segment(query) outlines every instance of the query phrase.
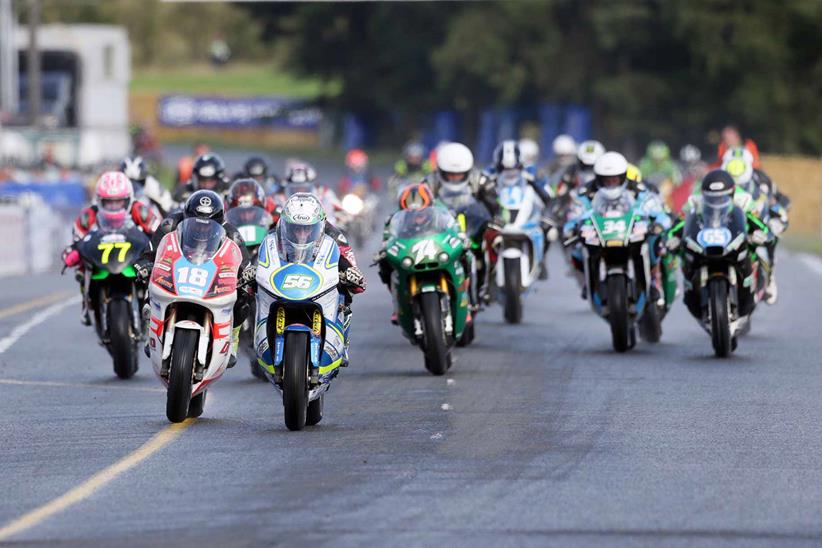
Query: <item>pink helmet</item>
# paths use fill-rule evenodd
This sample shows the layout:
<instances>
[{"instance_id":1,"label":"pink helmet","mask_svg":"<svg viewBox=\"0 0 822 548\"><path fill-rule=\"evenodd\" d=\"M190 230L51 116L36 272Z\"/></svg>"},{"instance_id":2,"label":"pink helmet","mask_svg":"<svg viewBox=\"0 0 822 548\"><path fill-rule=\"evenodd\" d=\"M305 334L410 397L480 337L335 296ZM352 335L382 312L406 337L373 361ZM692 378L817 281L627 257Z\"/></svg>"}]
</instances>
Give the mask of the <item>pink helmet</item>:
<instances>
[{"instance_id":1,"label":"pink helmet","mask_svg":"<svg viewBox=\"0 0 822 548\"><path fill-rule=\"evenodd\" d=\"M122 172L110 171L103 174L98 180L95 193L99 212L99 220L102 225L109 228L120 228L124 226L129 216L134 197L133 186L128 177Z\"/></svg>"},{"instance_id":2,"label":"pink helmet","mask_svg":"<svg viewBox=\"0 0 822 548\"><path fill-rule=\"evenodd\" d=\"M347 167L354 171L363 171L368 167L369 159L367 153L360 149L351 149L346 156L346 163Z\"/></svg>"}]
</instances>

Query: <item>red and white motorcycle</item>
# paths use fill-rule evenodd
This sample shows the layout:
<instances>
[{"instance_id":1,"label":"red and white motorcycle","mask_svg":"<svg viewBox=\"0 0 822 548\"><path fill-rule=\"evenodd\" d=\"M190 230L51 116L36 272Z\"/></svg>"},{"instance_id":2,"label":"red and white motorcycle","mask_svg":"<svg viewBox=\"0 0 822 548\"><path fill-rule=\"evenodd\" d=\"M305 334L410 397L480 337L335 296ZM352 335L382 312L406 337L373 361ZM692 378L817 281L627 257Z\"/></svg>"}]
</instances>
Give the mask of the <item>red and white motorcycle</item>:
<instances>
[{"instance_id":1,"label":"red and white motorcycle","mask_svg":"<svg viewBox=\"0 0 822 548\"><path fill-rule=\"evenodd\" d=\"M183 220L176 230L164 236L158 248L149 286L150 304L149 350L153 368L167 388L167 417L172 422L181 422L187 417L196 417L202 414L208 386L223 375L231 355L231 336L233 321L233 306L236 300L237 275L242 256L238 245L227 237L224 229L218 222L197 218Z\"/></svg>"}]
</instances>

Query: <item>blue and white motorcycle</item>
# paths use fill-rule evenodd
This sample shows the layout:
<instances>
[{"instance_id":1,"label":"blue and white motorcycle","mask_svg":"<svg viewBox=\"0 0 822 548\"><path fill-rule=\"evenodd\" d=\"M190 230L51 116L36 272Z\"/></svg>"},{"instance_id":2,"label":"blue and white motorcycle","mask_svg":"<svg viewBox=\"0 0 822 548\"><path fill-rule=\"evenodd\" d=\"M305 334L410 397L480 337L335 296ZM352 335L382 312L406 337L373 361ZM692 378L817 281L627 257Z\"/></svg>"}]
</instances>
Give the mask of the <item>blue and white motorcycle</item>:
<instances>
[{"instance_id":1,"label":"blue and white motorcycle","mask_svg":"<svg viewBox=\"0 0 822 548\"><path fill-rule=\"evenodd\" d=\"M502 225L497 227L492 239L490 264L495 264L493 275L497 298L504 308L504 318L509 323L520 323L522 318L522 297L538 278L540 264L545 244L544 232L540 223L545 205L534 190L520 174L503 172L497 180L498 199L501 211Z\"/></svg>"},{"instance_id":2,"label":"blue and white motorcycle","mask_svg":"<svg viewBox=\"0 0 822 548\"><path fill-rule=\"evenodd\" d=\"M315 425L322 420L324 395L347 356L350 315L345 313L344 298L338 289L339 278L338 265L340 251L335 241L323 233L309 252L296 257L290 254L278 227L277 231L268 234L259 247L256 277L257 283L255 345L259 364L267 378L282 395L285 425L291 430L302 430L306 424Z\"/></svg>"}]
</instances>

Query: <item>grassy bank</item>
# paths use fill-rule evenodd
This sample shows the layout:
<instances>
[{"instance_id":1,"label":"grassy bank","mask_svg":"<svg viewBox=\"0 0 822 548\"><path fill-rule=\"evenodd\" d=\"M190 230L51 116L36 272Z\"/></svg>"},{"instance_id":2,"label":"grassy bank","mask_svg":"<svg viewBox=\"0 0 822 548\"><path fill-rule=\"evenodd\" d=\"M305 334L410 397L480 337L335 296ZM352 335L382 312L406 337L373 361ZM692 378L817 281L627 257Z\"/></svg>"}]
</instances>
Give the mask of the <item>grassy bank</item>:
<instances>
[{"instance_id":1,"label":"grassy bank","mask_svg":"<svg viewBox=\"0 0 822 548\"><path fill-rule=\"evenodd\" d=\"M782 239L782 243L789 249L796 252L810 253L822 256L822 237L809 234L791 234L788 232Z\"/></svg>"},{"instance_id":2,"label":"grassy bank","mask_svg":"<svg viewBox=\"0 0 822 548\"><path fill-rule=\"evenodd\" d=\"M324 94L335 94L340 87L333 85L325 85L318 79L298 78L271 65L245 64L232 64L222 68L215 68L209 65L198 65L170 68L134 68L129 90L138 93L176 93L238 95L282 95L308 99Z\"/></svg>"}]
</instances>

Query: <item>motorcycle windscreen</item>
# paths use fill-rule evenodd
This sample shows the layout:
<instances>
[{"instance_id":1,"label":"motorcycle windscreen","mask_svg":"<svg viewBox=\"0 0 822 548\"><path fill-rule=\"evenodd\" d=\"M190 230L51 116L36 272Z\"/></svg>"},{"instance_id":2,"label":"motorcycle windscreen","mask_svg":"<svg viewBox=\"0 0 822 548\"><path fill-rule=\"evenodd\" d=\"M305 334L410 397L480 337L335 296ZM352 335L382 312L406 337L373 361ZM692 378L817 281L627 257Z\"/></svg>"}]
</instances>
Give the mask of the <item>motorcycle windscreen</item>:
<instances>
[{"instance_id":1,"label":"motorcycle windscreen","mask_svg":"<svg viewBox=\"0 0 822 548\"><path fill-rule=\"evenodd\" d=\"M277 224L277 232L280 248L281 258L287 263L306 263L312 261L324 233L324 222L306 225L287 222L283 217Z\"/></svg>"},{"instance_id":2,"label":"motorcycle windscreen","mask_svg":"<svg viewBox=\"0 0 822 548\"><path fill-rule=\"evenodd\" d=\"M226 221L236 227L247 246L259 245L267 233L269 228L273 222L271 215L264 209L258 206L243 206L230 209L226 215Z\"/></svg>"},{"instance_id":3,"label":"motorcycle windscreen","mask_svg":"<svg viewBox=\"0 0 822 548\"><path fill-rule=\"evenodd\" d=\"M212 220L197 218L189 218L181 222L177 230L183 256L193 265L200 265L212 259L222 244L226 236L226 232L220 224Z\"/></svg>"},{"instance_id":4,"label":"motorcycle windscreen","mask_svg":"<svg viewBox=\"0 0 822 548\"><path fill-rule=\"evenodd\" d=\"M704 193L702 199L703 203L701 212L702 216L703 226L707 228L719 228L725 226L728 221L728 216L732 208L732 199L730 194L714 195Z\"/></svg>"},{"instance_id":5,"label":"motorcycle windscreen","mask_svg":"<svg viewBox=\"0 0 822 548\"><path fill-rule=\"evenodd\" d=\"M400 210L392 216L389 227L389 232L393 237L402 239L411 238L440 233L455 226L456 222L448 211L440 207L427 207L422 209Z\"/></svg>"},{"instance_id":6,"label":"motorcycle windscreen","mask_svg":"<svg viewBox=\"0 0 822 548\"><path fill-rule=\"evenodd\" d=\"M592 209L597 213L606 217L613 216L621 216L630 212L634 206L634 199L628 192L622 192L617 198L610 198L600 191L595 194L592 204Z\"/></svg>"}]
</instances>

